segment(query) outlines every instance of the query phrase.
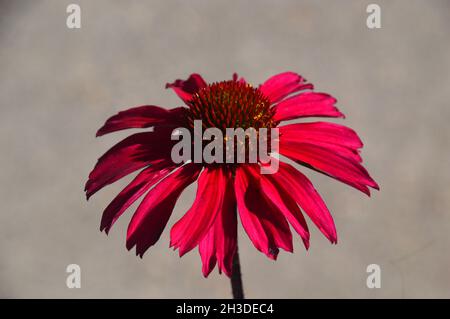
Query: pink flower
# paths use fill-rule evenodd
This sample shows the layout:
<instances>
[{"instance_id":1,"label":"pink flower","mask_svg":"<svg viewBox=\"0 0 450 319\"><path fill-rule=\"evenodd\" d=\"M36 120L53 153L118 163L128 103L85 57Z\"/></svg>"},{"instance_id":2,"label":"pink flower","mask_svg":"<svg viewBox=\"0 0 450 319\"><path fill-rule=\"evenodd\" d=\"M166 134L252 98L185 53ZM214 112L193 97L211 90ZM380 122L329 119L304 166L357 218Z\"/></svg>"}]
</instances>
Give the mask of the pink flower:
<instances>
[{"instance_id":1,"label":"pink flower","mask_svg":"<svg viewBox=\"0 0 450 319\"><path fill-rule=\"evenodd\" d=\"M199 74L193 74L186 80L178 80L165 86L173 89L187 106L168 110L157 106L145 105L122 111L108 119L98 131L97 136L125 129L154 127L153 131L133 134L115 145L100 158L89 176L85 189L88 198L104 187L137 170L142 170L114 199L104 211L100 229L108 233L116 220L139 198L146 194L130 221L127 233L126 247L130 250L136 245L136 254L142 257L146 250L157 242L167 223L178 198L185 188L196 181L198 185L196 198L191 208L171 229L171 247L178 249L181 256L198 246L203 264L203 275L208 276L215 266L229 276L232 272L232 263L237 247L237 213L248 236L256 248L272 259L276 259L280 248L292 252L292 236L289 225L299 234L306 248L309 247L309 231L302 210L332 243L338 242L335 225L326 205L307 177L288 163L280 162L278 172L268 175L260 174L259 163L223 164L174 163L171 158L171 151L176 142L171 139L172 130L179 127L192 129L193 121L200 119L205 127L216 127L222 130L229 127L279 128L279 153L300 164L336 179L370 195L369 187L379 189L377 184L362 165L359 150L363 145L357 134L348 127L328 122L314 122L290 124L279 126L280 122L308 117L345 117L335 106L336 99L326 93L313 92L313 86L297 73L285 72L271 77L256 89L234 75L233 80L207 84Z\"/></svg>"}]
</instances>

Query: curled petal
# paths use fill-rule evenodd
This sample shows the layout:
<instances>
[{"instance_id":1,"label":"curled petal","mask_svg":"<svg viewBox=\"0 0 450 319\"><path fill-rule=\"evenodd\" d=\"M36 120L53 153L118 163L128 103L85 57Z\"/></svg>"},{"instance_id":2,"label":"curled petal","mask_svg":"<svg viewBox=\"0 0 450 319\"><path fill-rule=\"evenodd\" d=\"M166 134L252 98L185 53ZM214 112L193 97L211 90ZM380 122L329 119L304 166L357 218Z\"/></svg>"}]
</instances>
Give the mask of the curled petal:
<instances>
[{"instance_id":1,"label":"curled petal","mask_svg":"<svg viewBox=\"0 0 450 319\"><path fill-rule=\"evenodd\" d=\"M198 165L191 163L181 167L173 173L169 175L162 180L152 189L148 193L144 198L128 225L126 246L128 250L136 246L136 254L142 257L146 250L157 242L170 217L177 200L184 189L196 180L201 169Z\"/></svg>"},{"instance_id":2,"label":"curled petal","mask_svg":"<svg viewBox=\"0 0 450 319\"><path fill-rule=\"evenodd\" d=\"M189 210L171 229L171 242L170 247L179 248L179 254L181 256L193 249L207 233L213 224L219 212L223 205L224 198L227 182L227 177L221 167L206 167L201 174L198 181L197 195L192 206Z\"/></svg>"},{"instance_id":3,"label":"curled petal","mask_svg":"<svg viewBox=\"0 0 450 319\"><path fill-rule=\"evenodd\" d=\"M213 225L205 236L204 236L199 245L199 250L203 264L202 271L205 277L212 271L217 261L219 272L223 272L230 277L232 273L232 268L233 258L235 254L237 245L237 222L236 201L234 191L233 178L230 171L226 171L227 179L223 203L215 220Z\"/></svg>"},{"instance_id":4,"label":"curled petal","mask_svg":"<svg viewBox=\"0 0 450 319\"><path fill-rule=\"evenodd\" d=\"M306 80L301 76L293 72L284 72L271 77L262 84L259 88L266 97L268 97L271 103L275 103L279 101L285 97L300 90L313 89L313 85L310 83L306 83Z\"/></svg>"},{"instance_id":5,"label":"curled petal","mask_svg":"<svg viewBox=\"0 0 450 319\"><path fill-rule=\"evenodd\" d=\"M207 85L203 78L198 74L191 74L187 80L177 79L175 82L166 84L166 88L172 88L175 92L184 102L188 102L191 98L193 94L195 94L199 90Z\"/></svg>"},{"instance_id":6,"label":"curled petal","mask_svg":"<svg viewBox=\"0 0 450 319\"><path fill-rule=\"evenodd\" d=\"M184 125L186 116L186 108L180 107L168 110L158 106L148 105L136 107L120 112L109 118L101 128L97 132L96 136L101 136L105 134L121 130L133 128L145 128L153 126L166 127L175 127Z\"/></svg>"},{"instance_id":7,"label":"curled petal","mask_svg":"<svg viewBox=\"0 0 450 319\"><path fill-rule=\"evenodd\" d=\"M336 117L344 118L344 115L335 107L336 99L329 95L324 93L310 92L305 92L286 99L274 106L275 113L274 118L275 121L284 121L306 117Z\"/></svg>"},{"instance_id":8,"label":"curled petal","mask_svg":"<svg viewBox=\"0 0 450 319\"><path fill-rule=\"evenodd\" d=\"M268 201L261 189L258 176L244 166L240 166L236 169L235 182L235 190L239 213L242 224L247 234L256 248L272 259L276 259L280 248L290 252L293 252L292 241L292 235L286 220L282 214L272 202Z\"/></svg>"}]
</instances>

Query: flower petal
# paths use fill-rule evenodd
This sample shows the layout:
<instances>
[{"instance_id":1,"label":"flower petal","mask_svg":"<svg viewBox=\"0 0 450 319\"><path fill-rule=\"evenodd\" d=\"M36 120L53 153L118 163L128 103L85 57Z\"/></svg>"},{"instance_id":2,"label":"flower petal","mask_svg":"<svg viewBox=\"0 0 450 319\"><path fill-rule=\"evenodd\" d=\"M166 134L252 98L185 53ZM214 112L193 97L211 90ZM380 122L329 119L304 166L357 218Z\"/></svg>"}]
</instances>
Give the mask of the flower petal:
<instances>
[{"instance_id":1,"label":"flower petal","mask_svg":"<svg viewBox=\"0 0 450 319\"><path fill-rule=\"evenodd\" d=\"M304 92L284 100L274 106L275 113L274 118L275 121L285 121L305 117L339 117L344 118L344 115L335 107L336 99L329 95L324 93L310 92Z\"/></svg>"},{"instance_id":2,"label":"flower petal","mask_svg":"<svg viewBox=\"0 0 450 319\"><path fill-rule=\"evenodd\" d=\"M136 128L145 128L153 126L163 126L174 127L183 126L186 118L186 108L180 107L168 110L158 106L148 105L136 107L120 112L109 118L101 128L97 131L96 136L101 136L105 134L125 129Z\"/></svg>"},{"instance_id":3,"label":"flower petal","mask_svg":"<svg viewBox=\"0 0 450 319\"><path fill-rule=\"evenodd\" d=\"M215 220L213 225L200 242L199 249L203 264L202 271L205 277L207 277L214 267L217 261L220 274L222 269L226 275L230 277L232 273L232 265L237 246L237 222L236 201L234 191L233 177L230 170L226 172L227 177L226 188L224 194L224 198L223 203Z\"/></svg>"},{"instance_id":4,"label":"flower petal","mask_svg":"<svg viewBox=\"0 0 450 319\"><path fill-rule=\"evenodd\" d=\"M184 189L196 180L201 169L201 167L193 163L189 163L181 167L173 173L167 176L152 189L146 195L133 216L128 226L126 247L129 250L136 245L136 254L142 256L148 248L157 242L169 219L177 200Z\"/></svg>"},{"instance_id":5,"label":"flower petal","mask_svg":"<svg viewBox=\"0 0 450 319\"><path fill-rule=\"evenodd\" d=\"M313 122L309 123L301 123L291 124L279 127L281 138L292 140L296 140L300 142L322 142L328 144L335 144L354 149L362 148L363 144L355 131L345 126L329 122Z\"/></svg>"},{"instance_id":6,"label":"flower petal","mask_svg":"<svg viewBox=\"0 0 450 319\"><path fill-rule=\"evenodd\" d=\"M201 257L202 263L202 272L205 277L209 277L208 276L214 268L217 262L215 242L216 238L215 232L216 232L214 224L208 232L201 241L199 245L199 252Z\"/></svg>"},{"instance_id":7,"label":"flower petal","mask_svg":"<svg viewBox=\"0 0 450 319\"><path fill-rule=\"evenodd\" d=\"M313 85L310 83L305 83L306 80L301 76L293 72L284 72L271 77L262 84L259 88L266 97L268 97L271 103L275 103L287 96L298 91L308 89L313 89Z\"/></svg>"},{"instance_id":8,"label":"flower petal","mask_svg":"<svg viewBox=\"0 0 450 319\"><path fill-rule=\"evenodd\" d=\"M179 248L179 255L182 256L194 248L207 233L213 224L223 204L225 191L227 182L227 177L221 167L206 167L201 174L198 181L197 195L192 206L189 210L171 229L171 247Z\"/></svg>"},{"instance_id":9,"label":"flower petal","mask_svg":"<svg viewBox=\"0 0 450 319\"><path fill-rule=\"evenodd\" d=\"M291 196L300 206L303 210L311 219L324 235L333 243L337 243L337 237L335 225L332 217L322 199L308 178L292 166L286 163L279 161L279 171L271 176L280 188L281 193L285 192Z\"/></svg>"},{"instance_id":10,"label":"flower petal","mask_svg":"<svg viewBox=\"0 0 450 319\"><path fill-rule=\"evenodd\" d=\"M193 94L194 94L199 90L207 85L203 78L198 74L191 74L187 80L177 79L175 82L166 84L166 88L172 88L175 92L184 102L188 102L191 98Z\"/></svg>"},{"instance_id":11,"label":"flower petal","mask_svg":"<svg viewBox=\"0 0 450 319\"><path fill-rule=\"evenodd\" d=\"M367 186L377 189L379 188L375 181L370 176L365 168L357 161L354 158L344 157L327 148L321 146L304 143L297 143L280 139L280 154L284 155L301 164L314 169L345 183L369 195L371 194Z\"/></svg>"},{"instance_id":12,"label":"flower petal","mask_svg":"<svg viewBox=\"0 0 450 319\"><path fill-rule=\"evenodd\" d=\"M280 248L290 252L293 250L292 243L292 235L286 220L284 217L272 203L268 201L261 189L259 178L243 165L236 168L235 183L235 190L239 213L243 227L256 248L267 255L270 259L276 259Z\"/></svg>"},{"instance_id":13,"label":"flower petal","mask_svg":"<svg viewBox=\"0 0 450 319\"><path fill-rule=\"evenodd\" d=\"M314 122L310 123L299 123L287 125L279 127L279 131L281 138L285 141L296 143L306 143L320 146L328 149L343 157L350 158L358 162L362 161L358 149L362 147L363 144L357 134L350 128L338 124L327 122Z\"/></svg>"},{"instance_id":14,"label":"flower petal","mask_svg":"<svg viewBox=\"0 0 450 319\"><path fill-rule=\"evenodd\" d=\"M85 188L87 199L102 188L135 171L149 165L157 165L164 159L170 159L170 151L173 144L170 137L172 129L165 128L157 129L153 132L146 132L134 134L126 138L114 146L99 158L94 168L89 175Z\"/></svg>"},{"instance_id":15,"label":"flower petal","mask_svg":"<svg viewBox=\"0 0 450 319\"><path fill-rule=\"evenodd\" d=\"M151 187L171 172L176 166L169 162L162 162L161 165L151 166L145 169L137 175L135 179L124 188L113 200L104 211L101 222L100 231L104 230L107 234L114 223L130 205L131 205Z\"/></svg>"},{"instance_id":16,"label":"flower petal","mask_svg":"<svg viewBox=\"0 0 450 319\"><path fill-rule=\"evenodd\" d=\"M260 175L261 185L261 190L265 195L266 199L272 202L285 217L301 237L306 248L308 249L310 236L306 222L297 204L288 191L284 191L275 177L277 173L274 174ZM259 170L259 168L253 165L253 170Z\"/></svg>"}]
</instances>

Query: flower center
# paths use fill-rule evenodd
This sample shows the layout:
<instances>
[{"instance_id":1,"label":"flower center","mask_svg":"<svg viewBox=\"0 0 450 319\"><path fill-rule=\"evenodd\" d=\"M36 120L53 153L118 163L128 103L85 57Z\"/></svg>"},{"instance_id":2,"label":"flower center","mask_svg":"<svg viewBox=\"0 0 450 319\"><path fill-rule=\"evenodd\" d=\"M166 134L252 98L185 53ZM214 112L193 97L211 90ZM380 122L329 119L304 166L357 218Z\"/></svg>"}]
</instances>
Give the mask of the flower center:
<instances>
[{"instance_id":1,"label":"flower center","mask_svg":"<svg viewBox=\"0 0 450 319\"><path fill-rule=\"evenodd\" d=\"M199 90L188 103L190 110L189 121L192 127L194 120L202 120L203 128L215 127L221 129L224 133L226 128L243 128L244 130L251 127L257 130L264 127L269 128L275 127L277 123L273 121L273 111L270 107L270 101L257 89L246 83L231 80L211 84Z\"/></svg>"}]
</instances>

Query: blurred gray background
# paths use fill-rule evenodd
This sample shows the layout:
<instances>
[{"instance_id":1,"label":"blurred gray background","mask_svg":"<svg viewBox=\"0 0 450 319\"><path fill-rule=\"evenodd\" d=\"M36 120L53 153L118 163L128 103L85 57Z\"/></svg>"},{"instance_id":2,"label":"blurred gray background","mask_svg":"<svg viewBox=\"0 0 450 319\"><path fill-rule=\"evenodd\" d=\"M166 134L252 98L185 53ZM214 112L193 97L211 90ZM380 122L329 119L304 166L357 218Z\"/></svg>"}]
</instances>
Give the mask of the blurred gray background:
<instances>
[{"instance_id":1,"label":"blurred gray background","mask_svg":"<svg viewBox=\"0 0 450 319\"><path fill-rule=\"evenodd\" d=\"M83 191L86 177L100 155L129 132L113 134L96 139L94 134L106 118L120 110L141 104L155 104L170 108L180 105L179 98L164 88L165 83L198 71L209 81L228 79L235 71L256 85L273 74L288 70L299 72L316 85L316 90L334 94L347 119L340 122L357 130L364 142L363 156L366 166L382 188L370 198L333 180L304 169L326 201L336 221L339 238L339 245L332 245L312 226L311 249L307 253L295 237L295 254L281 253L277 262L270 261L253 247L240 227L239 241L246 296L257 298L385 298L450 297L450 214L450 126L450 75L449 2L444 0L346 1L262 1L252 0L116 1L13 0L0 2L0 287L0 297L79 298L106 297L169 298L230 297L229 279L214 272L207 280L202 277L200 258L196 249L181 259L168 247L169 226L160 240L141 260L125 249L125 232L132 210L121 218L108 237L98 230L102 211L131 177L108 187L86 202ZM382 29L369 30L366 26L366 7L373 1L382 7ZM69 30L66 26L66 6L72 2L81 5L82 29ZM66 265L78 263L82 270L82 289L66 288ZM366 284L366 266L373 263L380 264L382 272L381 289L367 289ZM177 205L169 227L187 210L195 193L195 187L190 187Z\"/></svg>"}]
</instances>

